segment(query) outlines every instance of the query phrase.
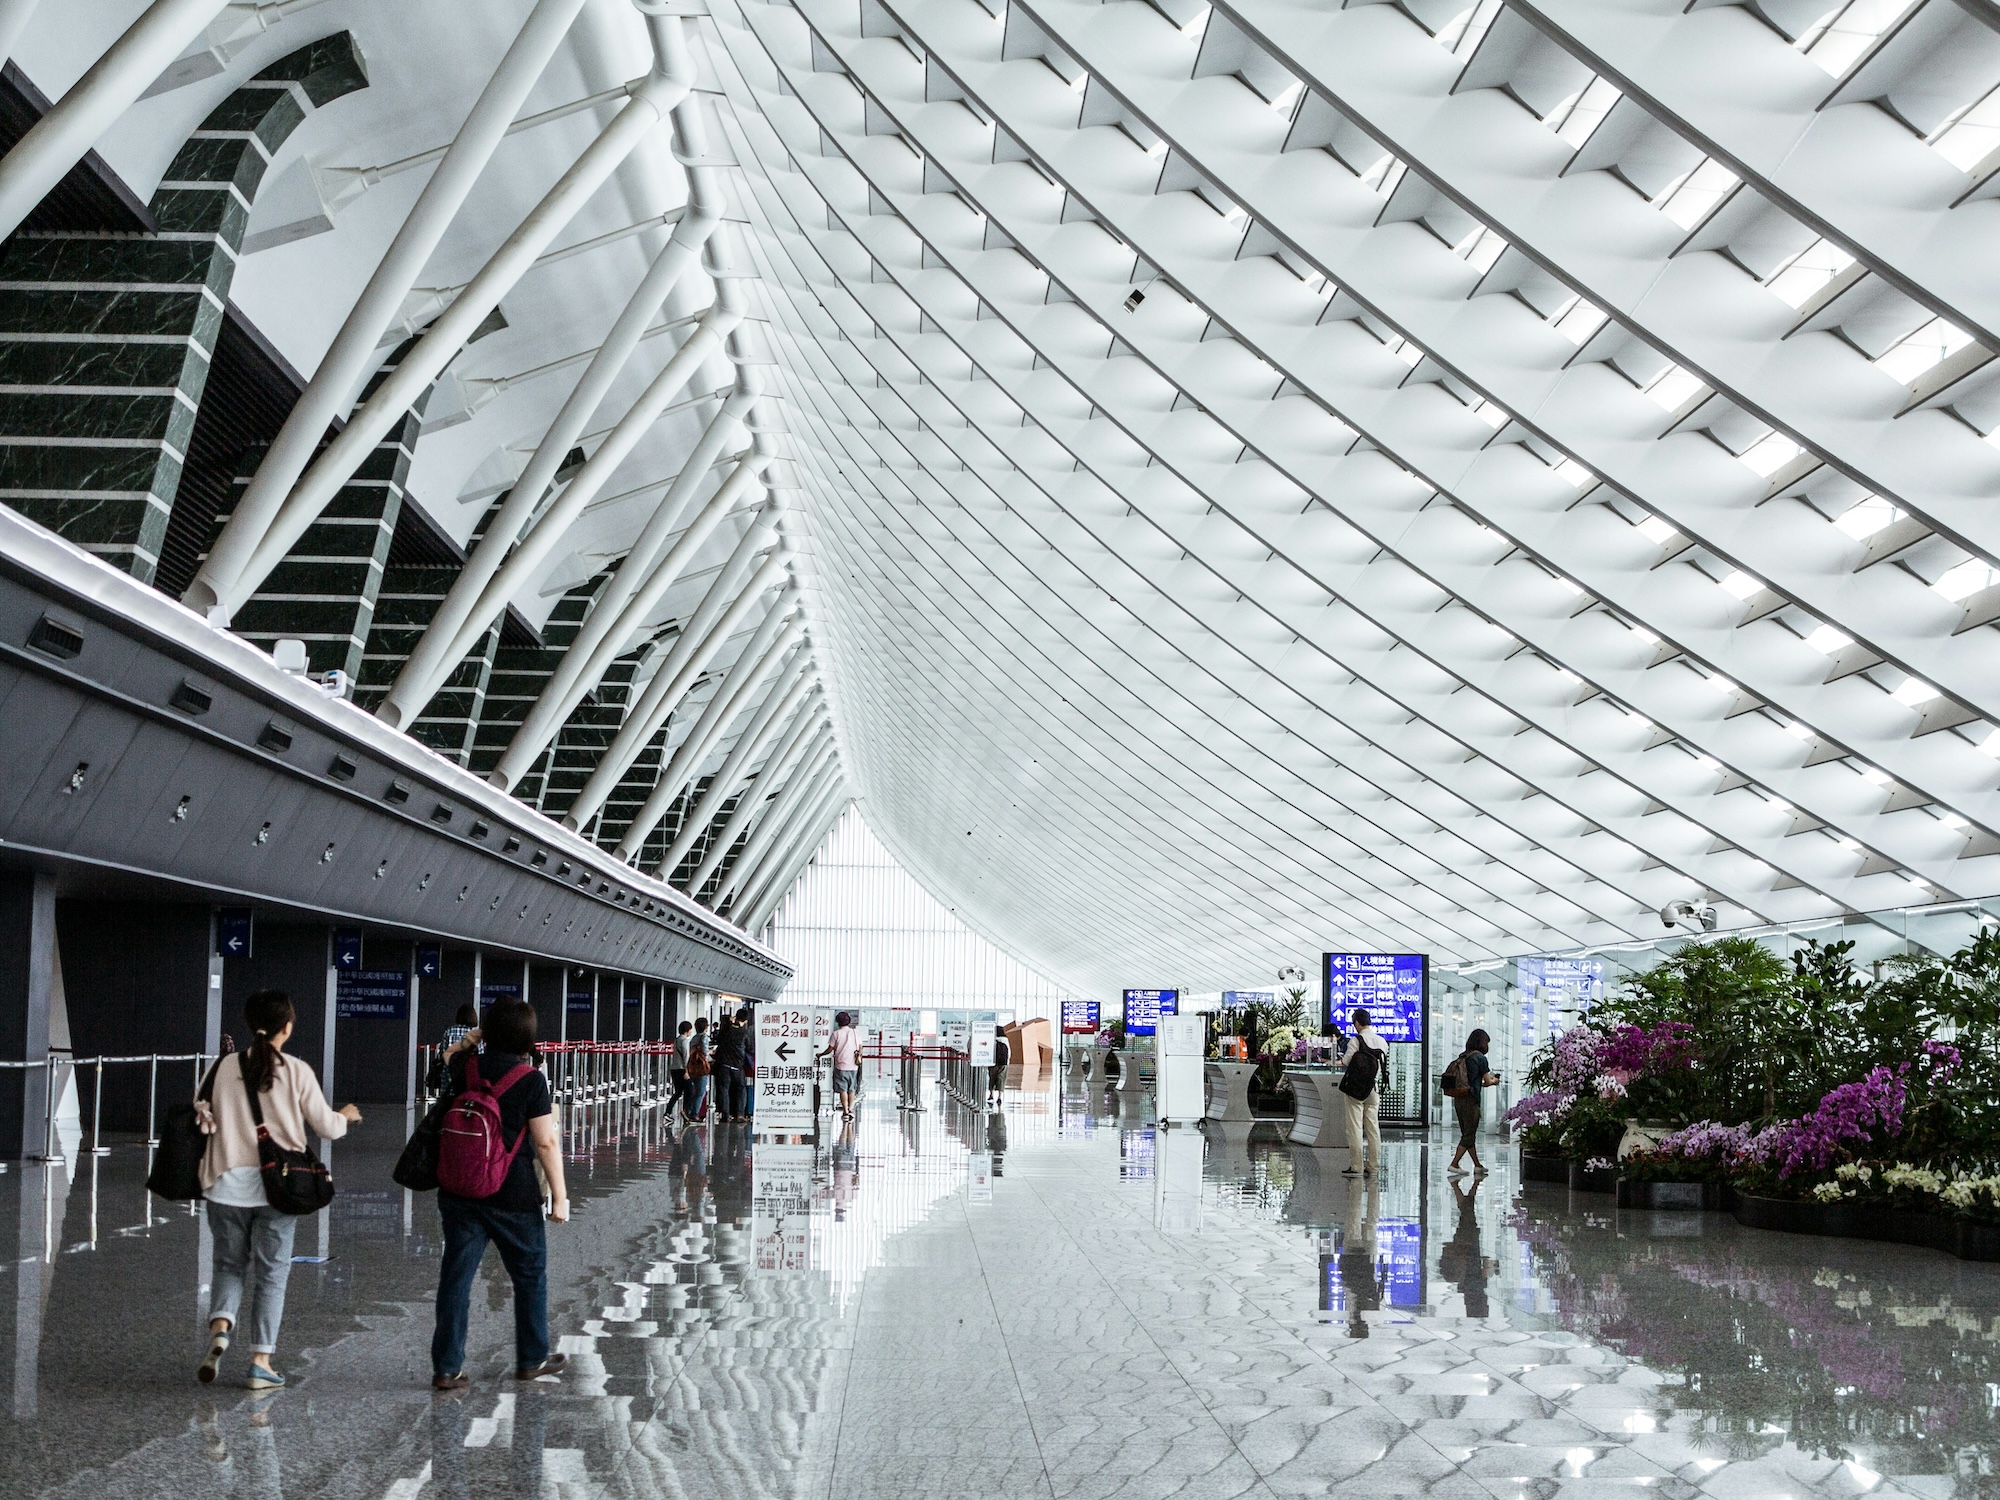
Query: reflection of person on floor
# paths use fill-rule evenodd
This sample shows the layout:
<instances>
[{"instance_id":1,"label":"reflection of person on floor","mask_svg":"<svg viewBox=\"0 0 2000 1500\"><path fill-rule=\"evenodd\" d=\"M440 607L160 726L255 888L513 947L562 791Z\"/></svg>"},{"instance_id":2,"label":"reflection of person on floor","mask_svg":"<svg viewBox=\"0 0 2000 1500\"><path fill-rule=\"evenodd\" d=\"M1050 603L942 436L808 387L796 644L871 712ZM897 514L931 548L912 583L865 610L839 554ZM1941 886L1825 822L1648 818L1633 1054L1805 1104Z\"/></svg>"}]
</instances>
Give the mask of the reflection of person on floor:
<instances>
[{"instance_id":1,"label":"reflection of person on floor","mask_svg":"<svg viewBox=\"0 0 2000 1500\"><path fill-rule=\"evenodd\" d=\"M858 1160L853 1125L850 1121L843 1124L831 1152L832 1195L835 1221L844 1221L855 1196L858 1178Z\"/></svg>"},{"instance_id":2,"label":"reflection of person on floor","mask_svg":"<svg viewBox=\"0 0 2000 1500\"><path fill-rule=\"evenodd\" d=\"M1005 1115L995 1112L987 1117L986 1148L993 1156L993 1174L996 1178L1002 1174L1002 1157L1007 1148L1007 1136Z\"/></svg>"},{"instance_id":3,"label":"reflection of person on floor","mask_svg":"<svg viewBox=\"0 0 2000 1500\"><path fill-rule=\"evenodd\" d=\"M1376 1261L1376 1228L1380 1204L1380 1176L1363 1183L1349 1183L1347 1214L1343 1228L1338 1268L1350 1315L1348 1334L1354 1338L1367 1338L1370 1331L1362 1314L1367 1310L1379 1310L1382 1304L1382 1287Z\"/></svg>"},{"instance_id":4,"label":"reflection of person on floor","mask_svg":"<svg viewBox=\"0 0 2000 1500\"><path fill-rule=\"evenodd\" d=\"M1457 1206L1456 1232L1441 1250L1439 1264L1440 1275L1458 1287L1465 1298L1467 1317L1484 1320L1491 1314L1487 1294L1487 1264L1481 1252L1475 1196L1454 1182L1453 1190Z\"/></svg>"},{"instance_id":5,"label":"reflection of person on floor","mask_svg":"<svg viewBox=\"0 0 2000 1500\"><path fill-rule=\"evenodd\" d=\"M271 1407L278 1397L273 1394L250 1401L241 1409L248 1415L243 1429L232 1446L222 1432L216 1409L207 1406L196 1420L208 1459L217 1466L214 1494L241 1497L245 1500L283 1500L282 1477L273 1427Z\"/></svg>"},{"instance_id":6,"label":"reflection of person on floor","mask_svg":"<svg viewBox=\"0 0 2000 1500\"><path fill-rule=\"evenodd\" d=\"M708 1184L707 1142L704 1130L699 1127L691 1127L683 1131L682 1142L688 1146L683 1171L686 1211L690 1218L697 1219L701 1217Z\"/></svg>"}]
</instances>

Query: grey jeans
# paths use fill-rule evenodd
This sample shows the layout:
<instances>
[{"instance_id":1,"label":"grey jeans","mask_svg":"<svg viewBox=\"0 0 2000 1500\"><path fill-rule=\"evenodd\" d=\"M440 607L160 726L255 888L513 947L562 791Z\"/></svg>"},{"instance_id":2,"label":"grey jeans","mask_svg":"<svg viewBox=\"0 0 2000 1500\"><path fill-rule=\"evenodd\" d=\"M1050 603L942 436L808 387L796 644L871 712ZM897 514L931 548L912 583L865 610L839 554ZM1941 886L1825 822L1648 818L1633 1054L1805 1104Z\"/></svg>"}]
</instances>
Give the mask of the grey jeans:
<instances>
[{"instance_id":1,"label":"grey jeans","mask_svg":"<svg viewBox=\"0 0 2000 1500\"><path fill-rule=\"evenodd\" d=\"M243 1207L207 1202L206 1209L214 1250L209 1319L227 1319L236 1332L247 1272L254 1262L256 1276L248 1348L254 1353L275 1353L289 1275L297 1217L266 1207Z\"/></svg>"}]
</instances>

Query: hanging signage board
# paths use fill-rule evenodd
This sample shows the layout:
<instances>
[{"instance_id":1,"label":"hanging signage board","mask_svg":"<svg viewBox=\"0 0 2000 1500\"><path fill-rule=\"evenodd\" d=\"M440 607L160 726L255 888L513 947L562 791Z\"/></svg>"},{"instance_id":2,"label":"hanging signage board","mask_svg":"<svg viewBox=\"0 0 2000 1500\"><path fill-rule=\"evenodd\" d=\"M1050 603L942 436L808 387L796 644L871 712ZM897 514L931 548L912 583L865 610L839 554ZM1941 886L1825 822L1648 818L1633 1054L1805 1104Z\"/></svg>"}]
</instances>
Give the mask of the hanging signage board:
<instances>
[{"instance_id":1,"label":"hanging signage board","mask_svg":"<svg viewBox=\"0 0 2000 1500\"><path fill-rule=\"evenodd\" d=\"M1065 1000L1062 1004L1061 1024L1063 1035L1095 1035L1101 1028L1101 1004L1095 1001Z\"/></svg>"},{"instance_id":2,"label":"hanging signage board","mask_svg":"<svg viewBox=\"0 0 2000 1500\"><path fill-rule=\"evenodd\" d=\"M1123 993L1125 1034L1129 1037L1155 1035L1159 1016L1178 1014L1178 990L1126 989Z\"/></svg>"},{"instance_id":3,"label":"hanging signage board","mask_svg":"<svg viewBox=\"0 0 2000 1500\"><path fill-rule=\"evenodd\" d=\"M357 929L343 929L334 931L332 943L333 968L347 972L360 972L362 964L362 933Z\"/></svg>"},{"instance_id":4,"label":"hanging signage board","mask_svg":"<svg viewBox=\"0 0 2000 1500\"><path fill-rule=\"evenodd\" d=\"M816 1068L813 1054L814 1018L810 1007L763 1004L755 1012L756 1042L754 1121L760 1132L811 1131L815 1126L812 1099L812 1084Z\"/></svg>"},{"instance_id":5,"label":"hanging signage board","mask_svg":"<svg viewBox=\"0 0 2000 1500\"><path fill-rule=\"evenodd\" d=\"M409 975L397 970L339 972L336 982L336 1019L390 1019L407 1021L409 1014Z\"/></svg>"},{"instance_id":6,"label":"hanging signage board","mask_svg":"<svg viewBox=\"0 0 2000 1500\"><path fill-rule=\"evenodd\" d=\"M246 958L252 955L253 913L251 908L219 908L216 914L216 929L215 954L224 957Z\"/></svg>"},{"instance_id":7,"label":"hanging signage board","mask_svg":"<svg viewBox=\"0 0 2000 1500\"><path fill-rule=\"evenodd\" d=\"M1346 1031L1353 1008L1368 1010L1376 1034L1386 1042L1422 1043L1425 1036L1425 1002L1427 986L1427 956L1422 954L1330 953L1323 955L1323 1032Z\"/></svg>"},{"instance_id":8,"label":"hanging signage board","mask_svg":"<svg viewBox=\"0 0 2000 1500\"><path fill-rule=\"evenodd\" d=\"M415 969L418 977L424 979L438 979L442 973L442 946L437 944L419 944L416 948Z\"/></svg>"}]
</instances>

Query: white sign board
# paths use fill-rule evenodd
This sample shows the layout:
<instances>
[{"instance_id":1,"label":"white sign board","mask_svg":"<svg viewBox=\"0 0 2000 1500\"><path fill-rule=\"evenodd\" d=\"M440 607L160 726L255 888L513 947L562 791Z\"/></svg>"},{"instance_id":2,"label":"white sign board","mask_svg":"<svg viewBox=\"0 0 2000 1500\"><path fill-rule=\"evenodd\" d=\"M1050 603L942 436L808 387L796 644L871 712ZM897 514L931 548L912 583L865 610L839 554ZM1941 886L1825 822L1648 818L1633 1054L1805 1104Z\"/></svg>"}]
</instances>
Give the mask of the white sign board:
<instances>
[{"instance_id":1,"label":"white sign board","mask_svg":"<svg viewBox=\"0 0 2000 1500\"><path fill-rule=\"evenodd\" d=\"M914 1012L908 1008L894 1008L886 1011L881 1033L882 1046L898 1052L911 1043Z\"/></svg>"},{"instance_id":2,"label":"white sign board","mask_svg":"<svg viewBox=\"0 0 2000 1500\"><path fill-rule=\"evenodd\" d=\"M757 1008L756 1069L754 1114L756 1127L763 1132L809 1131L815 1127L812 1092L815 1073L813 1012L804 1007L765 1003Z\"/></svg>"},{"instance_id":3,"label":"white sign board","mask_svg":"<svg viewBox=\"0 0 2000 1500\"><path fill-rule=\"evenodd\" d=\"M995 1037L996 1033L995 1012L974 1012L970 1027L969 1053L971 1066L992 1067L996 1057Z\"/></svg>"},{"instance_id":4,"label":"white sign board","mask_svg":"<svg viewBox=\"0 0 2000 1500\"><path fill-rule=\"evenodd\" d=\"M938 1033L940 1042L943 1046L961 1052L966 1052L969 1046L970 1030L969 1024L961 1013L958 1017L942 1020Z\"/></svg>"},{"instance_id":5,"label":"white sign board","mask_svg":"<svg viewBox=\"0 0 2000 1500\"><path fill-rule=\"evenodd\" d=\"M826 1006L814 1006L813 1013L812 1050L815 1056L827 1048L833 1028L834 1008Z\"/></svg>"},{"instance_id":6,"label":"white sign board","mask_svg":"<svg viewBox=\"0 0 2000 1500\"><path fill-rule=\"evenodd\" d=\"M759 1273L799 1272L810 1269L810 1230L815 1148L810 1145L778 1145L759 1141L752 1148L753 1267Z\"/></svg>"}]
</instances>

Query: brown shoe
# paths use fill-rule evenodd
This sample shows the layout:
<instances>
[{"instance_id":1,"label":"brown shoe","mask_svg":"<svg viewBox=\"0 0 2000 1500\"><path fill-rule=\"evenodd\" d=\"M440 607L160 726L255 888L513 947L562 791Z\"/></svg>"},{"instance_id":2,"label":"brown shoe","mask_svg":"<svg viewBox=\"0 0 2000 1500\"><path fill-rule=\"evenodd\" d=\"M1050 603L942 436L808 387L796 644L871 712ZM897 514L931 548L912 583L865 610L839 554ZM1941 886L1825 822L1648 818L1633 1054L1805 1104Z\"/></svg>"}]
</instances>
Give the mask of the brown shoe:
<instances>
[{"instance_id":1,"label":"brown shoe","mask_svg":"<svg viewBox=\"0 0 2000 1500\"><path fill-rule=\"evenodd\" d=\"M433 1379L433 1389L440 1391L449 1391L463 1389L469 1386L469 1379L463 1372L447 1375L435 1375Z\"/></svg>"},{"instance_id":2,"label":"brown shoe","mask_svg":"<svg viewBox=\"0 0 2000 1500\"><path fill-rule=\"evenodd\" d=\"M567 1366L567 1355L558 1353L549 1355L540 1365L530 1368L518 1368L515 1373L517 1379L525 1381L551 1375L559 1375L564 1372Z\"/></svg>"}]
</instances>

